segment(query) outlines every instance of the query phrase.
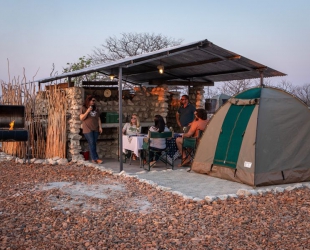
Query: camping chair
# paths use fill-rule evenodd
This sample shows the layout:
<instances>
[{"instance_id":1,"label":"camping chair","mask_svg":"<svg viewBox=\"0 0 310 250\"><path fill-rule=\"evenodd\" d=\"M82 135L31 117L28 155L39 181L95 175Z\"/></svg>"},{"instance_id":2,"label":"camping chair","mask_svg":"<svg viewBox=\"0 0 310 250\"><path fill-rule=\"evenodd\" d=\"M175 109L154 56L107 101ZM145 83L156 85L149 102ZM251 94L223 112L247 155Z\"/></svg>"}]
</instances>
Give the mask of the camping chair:
<instances>
[{"instance_id":1,"label":"camping chair","mask_svg":"<svg viewBox=\"0 0 310 250\"><path fill-rule=\"evenodd\" d=\"M134 153L133 151L129 150L127 150L127 153L123 153L124 155L124 160L125 164L128 158L129 160L129 165L131 165L132 160Z\"/></svg>"},{"instance_id":2,"label":"camping chair","mask_svg":"<svg viewBox=\"0 0 310 250\"><path fill-rule=\"evenodd\" d=\"M198 145L202 136L203 132L202 130L198 130L198 137L187 137L183 138L182 149L182 155L183 157L183 152L185 152L185 156L184 160L182 157L181 166L186 161L189 156L190 158L189 163L190 169L187 171L190 172L191 170L191 164L194 158L196 151Z\"/></svg>"},{"instance_id":3,"label":"camping chair","mask_svg":"<svg viewBox=\"0 0 310 250\"><path fill-rule=\"evenodd\" d=\"M161 154L162 152L166 152L165 157L165 159L164 159L160 157L158 158L167 165L168 162L172 167L173 170L174 166L174 161L172 158L172 163L170 164L167 159L167 152L169 148L166 145L166 148L162 149L155 149L150 147L150 140L156 138L163 138L167 140L172 138L172 133L174 133L170 131L168 132L160 132L162 133L156 132L149 132L149 137L144 139L146 139L146 141L143 145L143 154L146 159L149 159L150 152L152 152L156 155L157 154ZM150 160L148 160L148 171L150 171L151 165ZM143 170L144 168L144 161L143 163Z\"/></svg>"}]
</instances>

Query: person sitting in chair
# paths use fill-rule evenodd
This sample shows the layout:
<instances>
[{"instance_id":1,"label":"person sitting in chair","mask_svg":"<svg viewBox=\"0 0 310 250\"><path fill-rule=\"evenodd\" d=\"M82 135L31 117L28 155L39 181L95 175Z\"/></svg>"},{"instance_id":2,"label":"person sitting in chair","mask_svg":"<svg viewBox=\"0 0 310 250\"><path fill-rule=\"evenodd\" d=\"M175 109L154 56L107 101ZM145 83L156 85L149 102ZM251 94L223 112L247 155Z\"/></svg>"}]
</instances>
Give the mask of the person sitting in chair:
<instances>
[{"instance_id":1,"label":"person sitting in chair","mask_svg":"<svg viewBox=\"0 0 310 250\"><path fill-rule=\"evenodd\" d=\"M138 115L134 113L131 117L130 123L126 123L124 126L122 131L124 135L137 135L141 130L140 121Z\"/></svg>"},{"instance_id":2,"label":"person sitting in chair","mask_svg":"<svg viewBox=\"0 0 310 250\"><path fill-rule=\"evenodd\" d=\"M208 123L207 116L207 111L204 109L197 109L194 113L195 117L194 121L191 124L190 128L188 132L183 134L183 137L178 137L176 140L176 144L180 154L184 153L183 154L182 157L182 165L180 166L186 165L191 161L190 157L189 156L186 160L185 158L186 156L185 152L183 152L182 151L183 138L188 137L193 137L198 138L199 136L199 131L204 131Z\"/></svg>"},{"instance_id":3,"label":"person sitting in chair","mask_svg":"<svg viewBox=\"0 0 310 250\"><path fill-rule=\"evenodd\" d=\"M160 133L165 131L166 132L170 131L166 126L165 122L162 116L160 115L155 115L154 121L155 125L150 127L149 130L151 132L158 132ZM164 138L152 138L150 141L150 148L154 150L161 149L165 149L166 147L166 139ZM150 150L149 160L150 164L152 167L155 166L156 161L160 158L160 155L157 154L151 151ZM154 159L155 156L155 161Z\"/></svg>"},{"instance_id":4,"label":"person sitting in chair","mask_svg":"<svg viewBox=\"0 0 310 250\"><path fill-rule=\"evenodd\" d=\"M141 132L140 120L139 119L138 115L134 113L135 114L132 114L130 123L126 123L123 128L122 131L124 135L136 135ZM135 160L137 160L137 156L130 151L131 150L126 150L126 154L129 159L132 154L132 159Z\"/></svg>"}]
</instances>

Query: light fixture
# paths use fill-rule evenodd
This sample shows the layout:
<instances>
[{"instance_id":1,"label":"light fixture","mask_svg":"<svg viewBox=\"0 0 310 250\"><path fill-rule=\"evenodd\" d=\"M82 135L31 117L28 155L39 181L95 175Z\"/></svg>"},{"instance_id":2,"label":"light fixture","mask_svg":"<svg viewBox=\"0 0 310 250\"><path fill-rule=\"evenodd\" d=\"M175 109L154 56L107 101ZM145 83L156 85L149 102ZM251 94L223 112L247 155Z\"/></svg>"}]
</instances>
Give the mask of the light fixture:
<instances>
[{"instance_id":1,"label":"light fixture","mask_svg":"<svg viewBox=\"0 0 310 250\"><path fill-rule=\"evenodd\" d=\"M109 77L112 82L114 79L114 75L112 74L110 74Z\"/></svg>"},{"instance_id":2,"label":"light fixture","mask_svg":"<svg viewBox=\"0 0 310 250\"><path fill-rule=\"evenodd\" d=\"M160 64L160 65L157 66L157 70L158 69L160 74L163 74L164 72L164 66Z\"/></svg>"},{"instance_id":3,"label":"light fixture","mask_svg":"<svg viewBox=\"0 0 310 250\"><path fill-rule=\"evenodd\" d=\"M115 76L113 73L112 69L111 72L109 75L110 80L113 81Z\"/></svg>"}]
</instances>

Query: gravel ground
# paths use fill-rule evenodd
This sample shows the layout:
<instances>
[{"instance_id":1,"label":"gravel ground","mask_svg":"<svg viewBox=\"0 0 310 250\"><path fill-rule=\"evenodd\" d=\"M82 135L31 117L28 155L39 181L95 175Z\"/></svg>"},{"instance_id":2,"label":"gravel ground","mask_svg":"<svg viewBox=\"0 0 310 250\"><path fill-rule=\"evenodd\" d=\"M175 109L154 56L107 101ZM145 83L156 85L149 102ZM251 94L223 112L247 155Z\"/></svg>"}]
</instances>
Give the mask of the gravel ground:
<instances>
[{"instance_id":1,"label":"gravel ground","mask_svg":"<svg viewBox=\"0 0 310 250\"><path fill-rule=\"evenodd\" d=\"M64 166L58 165L54 166L35 164L24 165L11 162L0 162L0 249L291 249L310 249L310 189L306 188L278 193L268 193L261 196L252 196L224 201L219 200L209 204L205 200L201 201L185 200L181 197L155 188L134 178L106 173L92 167L79 166L71 163Z\"/></svg>"}]
</instances>

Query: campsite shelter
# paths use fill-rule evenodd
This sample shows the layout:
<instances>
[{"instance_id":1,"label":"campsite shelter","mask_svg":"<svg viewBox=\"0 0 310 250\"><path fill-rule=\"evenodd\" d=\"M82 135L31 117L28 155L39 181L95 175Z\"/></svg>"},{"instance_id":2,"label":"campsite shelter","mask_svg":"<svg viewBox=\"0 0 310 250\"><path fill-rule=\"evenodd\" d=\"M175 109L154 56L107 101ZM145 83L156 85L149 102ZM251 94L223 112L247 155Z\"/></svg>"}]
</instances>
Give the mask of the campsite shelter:
<instances>
[{"instance_id":1,"label":"campsite shelter","mask_svg":"<svg viewBox=\"0 0 310 250\"><path fill-rule=\"evenodd\" d=\"M210 121L206 129L198 147L193 164L192 169L197 172L254 186L270 185L277 184L310 181L310 111L304 103L290 94L282 90L266 87L260 87L247 90L233 97L217 111Z\"/></svg>"},{"instance_id":2,"label":"campsite shelter","mask_svg":"<svg viewBox=\"0 0 310 250\"><path fill-rule=\"evenodd\" d=\"M126 82L134 84L138 86L149 85L162 85L162 84L179 86L180 85L191 87L198 86L213 86L215 82L248 79L260 78L263 84L263 77L284 76L285 74L233 52L229 51L214 44L206 39L204 40L183 45L167 48L152 52L126 58L93 66L79 70L38 80L39 88L42 83L55 84L58 79L68 78L68 86L75 86L70 80L74 77L90 74L96 72L108 76L112 74L118 79L119 101L118 100L119 107L118 112L122 115L122 83ZM119 130L119 147L120 153L122 148L122 137L121 130ZM123 125L122 116L119 116L119 127ZM122 158L120 164L120 171L123 170ZM164 70L162 74L159 73L159 67ZM106 84L99 82L97 84Z\"/></svg>"}]
</instances>

